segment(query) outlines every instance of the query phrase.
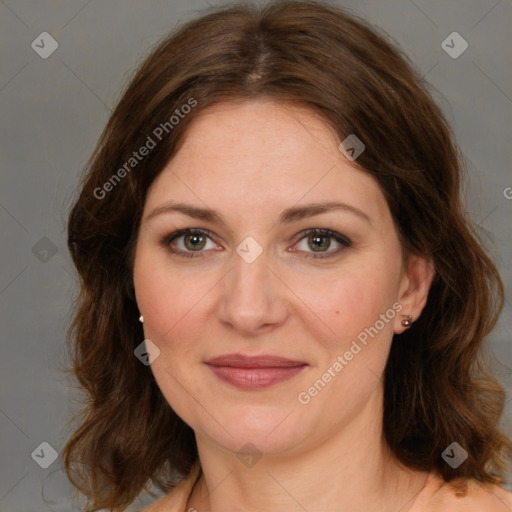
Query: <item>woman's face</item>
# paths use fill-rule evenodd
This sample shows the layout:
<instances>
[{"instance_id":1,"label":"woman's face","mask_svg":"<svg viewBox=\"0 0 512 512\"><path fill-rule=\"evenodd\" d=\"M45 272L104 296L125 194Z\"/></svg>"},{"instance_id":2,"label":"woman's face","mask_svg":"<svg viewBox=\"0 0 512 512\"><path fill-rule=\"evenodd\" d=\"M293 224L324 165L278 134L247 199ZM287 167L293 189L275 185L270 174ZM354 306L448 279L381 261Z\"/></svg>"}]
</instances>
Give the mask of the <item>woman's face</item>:
<instances>
[{"instance_id":1,"label":"woman's face","mask_svg":"<svg viewBox=\"0 0 512 512\"><path fill-rule=\"evenodd\" d=\"M418 315L424 304L415 296L414 275L402 267L401 247L384 197L372 176L354 168L338 148L339 141L329 127L310 110L263 100L219 104L202 111L190 128L184 145L154 182L148 192L136 248L134 280L138 306L144 317L144 333L161 351L149 368L172 409L203 438L235 452L249 442L263 453L290 453L325 441L381 399L381 378L393 334L403 332L401 322L406 314ZM322 203L342 203L338 208L312 208ZM372 413L377 420L383 412L375 406ZM194 229L193 234L172 234L184 229ZM308 232L313 229L330 230L332 234ZM190 209L171 209L178 204ZM257 360L250 356L268 356Z\"/></svg>"}]
</instances>

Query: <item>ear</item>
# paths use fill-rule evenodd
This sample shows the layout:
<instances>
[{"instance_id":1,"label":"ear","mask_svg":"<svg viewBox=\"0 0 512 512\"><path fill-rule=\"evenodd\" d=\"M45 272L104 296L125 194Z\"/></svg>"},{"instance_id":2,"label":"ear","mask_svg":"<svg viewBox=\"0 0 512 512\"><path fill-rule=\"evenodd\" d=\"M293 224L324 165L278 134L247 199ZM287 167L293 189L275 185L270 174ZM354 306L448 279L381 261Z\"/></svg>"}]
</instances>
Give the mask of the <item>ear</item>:
<instances>
[{"instance_id":1,"label":"ear","mask_svg":"<svg viewBox=\"0 0 512 512\"><path fill-rule=\"evenodd\" d=\"M411 255L407 267L402 276L399 290L398 301L402 306L400 314L395 317L394 334L402 334L408 327L401 324L408 314L412 316L412 322L418 319L427 302L428 295L435 273L432 263L424 257L415 255Z\"/></svg>"}]
</instances>

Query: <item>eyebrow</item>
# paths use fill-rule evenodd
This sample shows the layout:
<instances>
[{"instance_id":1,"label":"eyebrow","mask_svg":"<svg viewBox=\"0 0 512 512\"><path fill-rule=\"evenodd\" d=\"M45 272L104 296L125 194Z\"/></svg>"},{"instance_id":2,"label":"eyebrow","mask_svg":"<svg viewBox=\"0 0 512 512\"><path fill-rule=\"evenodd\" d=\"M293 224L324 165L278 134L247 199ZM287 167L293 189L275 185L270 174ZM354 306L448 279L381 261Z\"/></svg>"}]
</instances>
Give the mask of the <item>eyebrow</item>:
<instances>
[{"instance_id":1,"label":"eyebrow","mask_svg":"<svg viewBox=\"0 0 512 512\"><path fill-rule=\"evenodd\" d=\"M340 202L326 201L328 202L317 202L302 206L295 206L285 210L281 213L278 219L278 224L287 224L298 221L305 218L335 210L342 210L356 215L371 224L371 219L365 212L351 205ZM221 214L214 210L207 208L199 207L185 203L168 202L153 209L142 222L145 222L158 215L166 213L178 212L193 218L214 223L218 223L228 227Z\"/></svg>"}]
</instances>

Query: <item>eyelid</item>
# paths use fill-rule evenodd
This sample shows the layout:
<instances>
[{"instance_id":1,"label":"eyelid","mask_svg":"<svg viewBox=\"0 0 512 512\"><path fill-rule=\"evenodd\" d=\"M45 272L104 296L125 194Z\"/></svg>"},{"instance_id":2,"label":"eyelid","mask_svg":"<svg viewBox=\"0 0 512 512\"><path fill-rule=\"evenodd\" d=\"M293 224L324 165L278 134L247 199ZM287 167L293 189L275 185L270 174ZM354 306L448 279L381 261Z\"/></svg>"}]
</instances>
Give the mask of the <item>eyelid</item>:
<instances>
[{"instance_id":1,"label":"eyelid","mask_svg":"<svg viewBox=\"0 0 512 512\"><path fill-rule=\"evenodd\" d=\"M306 251L304 257L312 259L333 258L337 256L346 249L353 245L351 240L346 236L331 229L325 228L309 228L298 233L294 238L294 240L298 240L293 244L295 245L311 235L316 235L328 237L333 239L343 247L333 250L329 250L325 252L316 252L312 251L310 252ZM295 250L291 252L296 252Z\"/></svg>"},{"instance_id":2,"label":"eyelid","mask_svg":"<svg viewBox=\"0 0 512 512\"><path fill-rule=\"evenodd\" d=\"M183 228L185 229L180 229L173 232L164 236L160 240L160 244L169 249L172 253L181 255L194 254L194 251L186 251L171 249L171 243L175 240L181 237L188 235L198 235L205 236L211 240L215 243L215 237L214 233L207 229L203 228ZM195 251L200 254L206 251Z\"/></svg>"},{"instance_id":3,"label":"eyelid","mask_svg":"<svg viewBox=\"0 0 512 512\"><path fill-rule=\"evenodd\" d=\"M328 228L311 228L300 231L292 238L294 246L307 237L313 234L328 237L333 239L343 247L336 250L314 253L316 252L300 251L294 250L290 252L304 252L306 258L318 259L334 257L338 255L346 249L352 246L352 242L348 237ZM183 236L190 235L198 235L205 236L215 243L216 234L205 228L184 228L173 232L161 238L160 244L169 249L172 253L176 255L190 258L203 257L203 253L207 253L209 251L198 250L200 251L184 251L180 249L171 249L171 243L175 240ZM199 256L193 256L196 252Z\"/></svg>"}]
</instances>

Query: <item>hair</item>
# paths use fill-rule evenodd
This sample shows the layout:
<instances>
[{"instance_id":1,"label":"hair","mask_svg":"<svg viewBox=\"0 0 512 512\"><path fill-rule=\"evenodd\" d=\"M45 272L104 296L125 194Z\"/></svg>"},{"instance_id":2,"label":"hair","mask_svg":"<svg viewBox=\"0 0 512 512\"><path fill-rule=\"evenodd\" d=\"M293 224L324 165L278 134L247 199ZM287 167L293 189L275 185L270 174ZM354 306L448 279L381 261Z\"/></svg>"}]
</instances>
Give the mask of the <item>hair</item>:
<instances>
[{"instance_id":1,"label":"hair","mask_svg":"<svg viewBox=\"0 0 512 512\"><path fill-rule=\"evenodd\" d=\"M156 383L150 369L134 358L134 349L144 339L132 282L134 250L147 189L184 141L186 131L199 112L212 104L266 98L285 104L299 104L320 115L342 140L354 133L367 147L352 164L374 177L386 199L405 255L420 254L432 263L435 274L424 311L408 331L394 336L384 376L383 436L393 455L407 467L419 470L437 470L447 482L461 476L487 483L503 483L512 443L498 428L504 405L504 389L483 361L484 340L496 323L503 304L503 283L479 236L463 210L462 197L463 158L447 120L429 92L429 85L388 35L346 10L315 1L281 1L258 7L245 3L214 9L183 25L159 43L137 70L115 108L84 171L79 196L71 209L68 227L68 246L81 281L68 334L73 366L69 370L85 394L84 406L75 418L79 423L62 451L68 478L88 499L88 506L121 510L151 484L168 493L176 483L176 475L185 476L199 459L193 430L172 410ZM468 459L454 470L440 455L454 440L467 450ZM135 158L133 152L152 141L154 146L144 158Z\"/></svg>"}]
</instances>

